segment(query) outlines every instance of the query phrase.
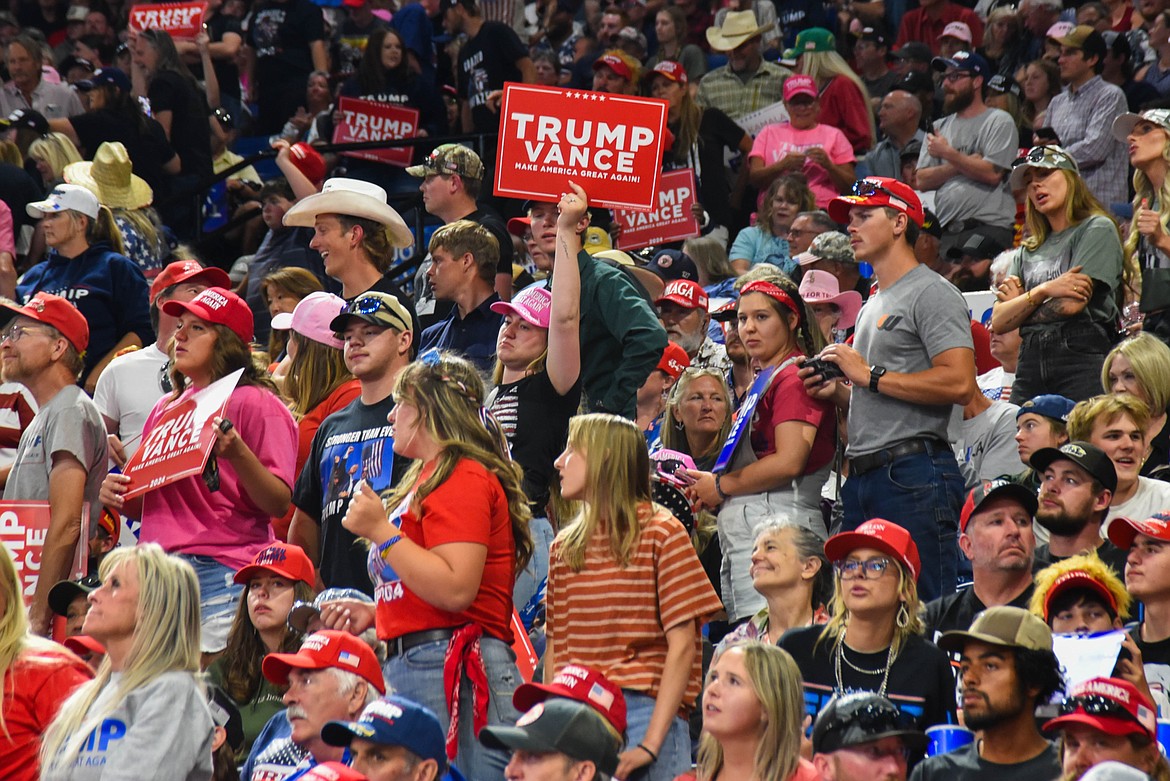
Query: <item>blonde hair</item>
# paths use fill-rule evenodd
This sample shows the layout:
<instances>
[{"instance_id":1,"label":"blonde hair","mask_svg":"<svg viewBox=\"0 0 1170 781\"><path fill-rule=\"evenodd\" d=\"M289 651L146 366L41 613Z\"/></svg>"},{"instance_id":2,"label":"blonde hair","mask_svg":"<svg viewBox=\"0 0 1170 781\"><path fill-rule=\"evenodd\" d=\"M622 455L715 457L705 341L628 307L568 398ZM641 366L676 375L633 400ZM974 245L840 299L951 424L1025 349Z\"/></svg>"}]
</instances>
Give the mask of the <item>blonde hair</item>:
<instances>
[{"instance_id":1,"label":"blonde hair","mask_svg":"<svg viewBox=\"0 0 1170 781\"><path fill-rule=\"evenodd\" d=\"M342 350L322 343L293 332L289 337L297 339L297 351L290 361L289 369L283 384L283 392L289 403L290 410L298 421L324 401L340 387L354 378L345 364Z\"/></svg>"},{"instance_id":2,"label":"blonde hair","mask_svg":"<svg viewBox=\"0 0 1170 781\"><path fill-rule=\"evenodd\" d=\"M732 420L733 405L726 379L718 370L710 369L687 368L680 376L671 389L665 407L661 432L662 441L665 448L687 453L698 460L714 454L722 447L728 436ZM691 385L696 380L703 377L716 379L726 406L726 415L718 433L713 441L712 450L705 453L690 453L686 434L678 414Z\"/></svg>"},{"instance_id":3,"label":"blonde hair","mask_svg":"<svg viewBox=\"0 0 1170 781\"><path fill-rule=\"evenodd\" d=\"M42 161L49 167L53 179L58 179L62 177L64 168L68 165L82 160L79 152L69 137L59 132L52 132L31 142L28 148L27 157Z\"/></svg>"},{"instance_id":4,"label":"blonde hair","mask_svg":"<svg viewBox=\"0 0 1170 781\"><path fill-rule=\"evenodd\" d=\"M1108 424L1113 422L1123 415L1127 415L1144 435L1150 420L1150 410L1146 403L1132 394L1121 393L1119 394L1102 394L1077 403L1069 414L1067 422L1068 433L1071 440L1089 441L1096 421L1101 420Z\"/></svg>"},{"instance_id":5,"label":"blonde hair","mask_svg":"<svg viewBox=\"0 0 1170 781\"><path fill-rule=\"evenodd\" d=\"M801 729L805 715L802 676L796 663L788 652L776 646L755 641L744 641L731 644L720 651L712 662L712 667L718 657L734 649L740 649L753 693L759 702L762 714L761 724L757 727L758 739L756 746L753 777L761 781L785 781L796 771L800 759ZM723 750L718 740L705 732L700 739L697 760L697 778L701 781L713 781L723 766Z\"/></svg>"},{"instance_id":6,"label":"blonde hair","mask_svg":"<svg viewBox=\"0 0 1170 781\"><path fill-rule=\"evenodd\" d=\"M1153 335L1144 331L1126 339L1114 347L1106 357L1102 369L1101 377L1104 393L1111 393L1111 384L1109 380L1109 372L1116 357L1123 356L1128 360L1138 381L1149 400L1150 414L1160 414L1170 406L1170 347Z\"/></svg>"},{"instance_id":7,"label":"blonde hair","mask_svg":"<svg viewBox=\"0 0 1170 781\"><path fill-rule=\"evenodd\" d=\"M83 746L94 729L116 710L131 692L149 684L166 673L179 671L195 675L200 669L200 593L198 580L192 567L179 557L168 555L157 543L141 543L133 547L115 549L106 556L100 567L100 578L106 583L113 571L124 563L134 566L137 574L139 591L134 637L114 694L97 710L93 706L111 680L113 670L108 656L103 660L95 678L78 689L64 704L44 735L40 756L42 768L62 773L73 766Z\"/></svg>"},{"instance_id":8,"label":"blonde hair","mask_svg":"<svg viewBox=\"0 0 1170 781\"><path fill-rule=\"evenodd\" d=\"M905 642L912 636L923 634L922 607L914 578L910 577L903 564L891 555L890 560L895 563L899 579L899 594L901 598L898 610L906 609L907 617L902 626L897 619L897 613L891 614L890 621L894 629L892 644L895 660ZM843 643L850 615L844 601L840 572L834 578L834 591L830 609L832 616L818 638L817 643L831 641L835 646ZM864 548L865 544L859 544L858 548Z\"/></svg>"},{"instance_id":9,"label":"blonde hair","mask_svg":"<svg viewBox=\"0 0 1170 781\"><path fill-rule=\"evenodd\" d=\"M603 529L608 535L610 553L623 568L628 562L641 537L640 510L652 501L650 482L650 462L644 436L633 421L612 414L595 413L575 416L569 423L568 446L587 461L583 503L579 513L558 535L559 555L575 573L584 568L586 549L595 532Z\"/></svg>"},{"instance_id":10,"label":"blonde hair","mask_svg":"<svg viewBox=\"0 0 1170 781\"><path fill-rule=\"evenodd\" d=\"M435 470L425 481L419 482L424 463L415 461L398 485L384 496L383 501L388 509L395 507L413 491L415 507L450 476L459 461L467 459L477 462L497 477L507 499L515 550L516 571L525 567L533 552L533 543L527 526L531 513L522 485L523 470L510 459L507 443L498 423L483 406L485 392L483 381L474 365L454 353L429 351L401 371L396 380L393 394L396 404L406 403L416 407L427 432L440 449Z\"/></svg>"},{"instance_id":11,"label":"blonde hair","mask_svg":"<svg viewBox=\"0 0 1170 781\"><path fill-rule=\"evenodd\" d=\"M15 694L16 676L8 678L6 673L22 653L28 650L44 650L58 647L53 643L30 633L30 627L24 607L21 582L12 557L6 548L0 554L0 597L4 602L5 608L0 617L0 677L6 678L10 687L6 686L2 696L7 703ZM6 737L11 738L4 716L4 710L0 708L0 726Z\"/></svg>"},{"instance_id":12,"label":"blonde hair","mask_svg":"<svg viewBox=\"0 0 1170 781\"><path fill-rule=\"evenodd\" d=\"M1043 569L1034 576L1035 589L1028 605L1029 611L1051 625L1050 617L1046 613L1046 604L1052 589L1058 579L1068 573L1079 572L1089 577L1105 588L1111 595L1116 605L1117 616L1123 620L1128 618L1133 601L1132 595L1128 592L1113 569L1103 562L1095 552L1078 555L1057 562Z\"/></svg>"},{"instance_id":13,"label":"blonde hair","mask_svg":"<svg viewBox=\"0 0 1170 781\"><path fill-rule=\"evenodd\" d=\"M870 109L870 94L864 83L843 57L837 51L824 51L820 52L799 52L799 72L812 77L819 86L836 77L842 77L853 83L859 91L868 121L871 145L878 138L874 116L875 112Z\"/></svg>"},{"instance_id":14,"label":"blonde hair","mask_svg":"<svg viewBox=\"0 0 1170 781\"><path fill-rule=\"evenodd\" d=\"M1138 167L1134 167L1132 182L1134 189L1133 211L1135 216L1140 208L1146 208L1155 203L1159 204L1159 220L1164 231L1170 231L1170 177L1164 179L1160 190L1156 193L1148 175ZM1136 257L1141 235L1137 227L1137 219L1130 221L1130 230L1124 246L1128 257ZM1170 167L1170 132L1160 127L1166 138L1162 150L1162 159ZM1131 283L1131 289L1140 297L1140 273L1138 279Z\"/></svg>"},{"instance_id":15,"label":"blonde hair","mask_svg":"<svg viewBox=\"0 0 1170 781\"><path fill-rule=\"evenodd\" d=\"M1068 188L1068 194L1064 209L1065 217L1070 225L1076 225L1093 216L1100 216L1108 219L1118 232L1119 242L1121 237L1120 230L1116 222L1107 210L1096 198L1082 177L1076 172L1063 169L1057 169L1066 180ZM1032 251L1037 250L1047 239L1052 232L1051 225L1046 217L1035 208L1031 198L1025 197L1026 213L1025 220L1028 236L1023 242L1023 246ZM1123 284L1135 291L1140 291L1140 273L1133 253L1123 248L1122 272ZM1122 291L1114 291L1119 297Z\"/></svg>"}]
</instances>

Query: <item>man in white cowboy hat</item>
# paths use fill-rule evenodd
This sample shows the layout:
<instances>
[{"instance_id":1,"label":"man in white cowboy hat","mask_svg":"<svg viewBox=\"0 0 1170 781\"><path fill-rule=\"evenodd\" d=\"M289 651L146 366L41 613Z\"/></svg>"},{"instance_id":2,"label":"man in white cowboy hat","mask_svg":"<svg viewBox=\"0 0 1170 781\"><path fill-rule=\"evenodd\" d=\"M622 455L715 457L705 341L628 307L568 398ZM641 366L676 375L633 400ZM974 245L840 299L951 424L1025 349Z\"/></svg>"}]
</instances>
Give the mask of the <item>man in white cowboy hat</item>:
<instances>
[{"instance_id":1,"label":"man in white cowboy hat","mask_svg":"<svg viewBox=\"0 0 1170 781\"><path fill-rule=\"evenodd\" d=\"M698 100L701 105L720 109L733 120L782 100L783 82L792 72L776 64L764 61L761 54L763 34L773 28L772 24L759 26L752 10L728 12L721 25L708 28L706 34L711 50L728 54L728 64L708 72L699 82Z\"/></svg>"},{"instance_id":2,"label":"man in white cowboy hat","mask_svg":"<svg viewBox=\"0 0 1170 781\"><path fill-rule=\"evenodd\" d=\"M321 192L303 198L285 213L283 222L287 226L313 228L316 232L309 246L321 254L326 274L343 285L341 295L348 300L370 291L391 294L413 313L413 302L394 283L388 273L394 256L394 248L404 248L414 243L413 234L396 210L387 204L385 189L368 182L346 178L332 178L325 181ZM417 318L412 314L412 332L417 332Z\"/></svg>"}]
</instances>

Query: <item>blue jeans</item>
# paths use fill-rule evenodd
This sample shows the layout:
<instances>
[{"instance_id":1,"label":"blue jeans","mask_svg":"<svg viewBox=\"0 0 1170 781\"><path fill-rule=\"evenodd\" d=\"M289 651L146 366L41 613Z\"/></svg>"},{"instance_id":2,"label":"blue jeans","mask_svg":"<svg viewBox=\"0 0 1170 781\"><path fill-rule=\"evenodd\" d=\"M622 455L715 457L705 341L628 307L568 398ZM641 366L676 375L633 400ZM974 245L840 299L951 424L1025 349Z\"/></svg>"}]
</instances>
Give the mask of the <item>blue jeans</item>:
<instances>
[{"instance_id":1,"label":"blue jeans","mask_svg":"<svg viewBox=\"0 0 1170 781\"><path fill-rule=\"evenodd\" d=\"M226 648L227 638L236 613L239 599L244 589L244 585L234 583L233 579L236 571L210 557L181 554L179 556L193 567L199 581L201 620L201 652L214 653L222 651Z\"/></svg>"},{"instance_id":2,"label":"blue jeans","mask_svg":"<svg viewBox=\"0 0 1170 781\"><path fill-rule=\"evenodd\" d=\"M444 692L443 663L449 641L441 640L417 646L385 661L383 672L387 682L397 694L413 700L431 709L438 717L443 730L447 730L450 719ZM479 781L504 781L503 771L510 758L507 752L486 749L473 733L472 683L464 675L460 689L460 723L458 729L458 753L453 762L465 777ZM490 692L488 711L488 726L514 726L520 714L512 707L512 694L521 681L515 666L515 658L509 646L500 640L486 636L480 641Z\"/></svg>"},{"instance_id":3,"label":"blue jeans","mask_svg":"<svg viewBox=\"0 0 1170 781\"><path fill-rule=\"evenodd\" d=\"M1021 332L1022 340L1017 371L1012 390L1011 403L1018 405L1040 394L1058 394L1078 402L1103 393L1100 377L1105 358L1114 344L1102 326L1088 322L1070 322L1065 324Z\"/></svg>"},{"instance_id":4,"label":"blue jeans","mask_svg":"<svg viewBox=\"0 0 1170 781\"><path fill-rule=\"evenodd\" d=\"M548 517L533 516L528 523L533 545L533 554L526 568L517 575L513 593L513 602L526 628L531 630L534 619L542 612L540 608L546 590L549 565L550 548L555 535Z\"/></svg>"},{"instance_id":5,"label":"blue jeans","mask_svg":"<svg viewBox=\"0 0 1170 781\"><path fill-rule=\"evenodd\" d=\"M627 781L670 781L691 769L691 747L688 724L676 715L673 719L662 746L658 750L658 760L632 773ZM656 701L648 695L628 689L623 689L627 708L627 749L635 748L644 739Z\"/></svg>"},{"instance_id":6,"label":"blue jeans","mask_svg":"<svg viewBox=\"0 0 1170 781\"><path fill-rule=\"evenodd\" d=\"M843 531L852 531L867 519L882 518L908 529L918 549L921 562L921 572L918 579L918 595L923 603L954 592L956 586L958 519L964 496L964 483L952 451L941 442L931 452L908 455L859 476L850 476L841 488L844 508Z\"/></svg>"}]
</instances>

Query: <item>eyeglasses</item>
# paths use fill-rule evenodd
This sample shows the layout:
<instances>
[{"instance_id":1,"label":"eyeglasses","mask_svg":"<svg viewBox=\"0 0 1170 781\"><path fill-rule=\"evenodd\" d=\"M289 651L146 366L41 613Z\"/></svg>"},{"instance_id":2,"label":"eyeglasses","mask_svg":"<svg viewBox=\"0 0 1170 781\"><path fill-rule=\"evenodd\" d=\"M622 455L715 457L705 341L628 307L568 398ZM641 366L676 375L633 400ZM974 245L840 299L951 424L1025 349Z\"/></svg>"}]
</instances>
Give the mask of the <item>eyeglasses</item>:
<instances>
[{"instance_id":1,"label":"eyeglasses","mask_svg":"<svg viewBox=\"0 0 1170 781\"><path fill-rule=\"evenodd\" d=\"M46 327L42 327L21 325L13 325L0 332L0 342L5 341L9 341L14 344L20 341L25 334L37 331L48 334L49 332Z\"/></svg>"},{"instance_id":2,"label":"eyeglasses","mask_svg":"<svg viewBox=\"0 0 1170 781\"><path fill-rule=\"evenodd\" d=\"M1079 709L1090 715L1118 718L1140 723L1136 716L1115 700L1099 695L1085 695L1066 698L1060 705L1059 712L1062 716L1071 714Z\"/></svg>"},{"instance_id":3,"label":"eyeglasses","mask_svg":"<svg viewBox=\"0 0 1170 781\"><path fill-rule=\"evenodd\" d=\"M852 559L834 563L834 567L842 580L861 579L877 579L883 576L894 563L891 559L884 557L879 557L863 561Z\"/></svg>"},{"instance_id":4,"label":"eyeglasses","mask_svg":"<svg viewBox=\"0 0 1170 781\"><path fill-rule=\"evenodd\" d=\"M973 78L975 74L968 71L954 71L956 72L947 73L942 79L947 83L954 83L966 78Z\"/></svg>"},{"instance_id":5,"label":"eyeglasses","mask_svg":"<svg viewBox=\"0 0 1170 781\"><path fill-rule=\"evenodd\" d=\"M786 236L801 235L806 235L810 234L815 235L820 233L820 231L813 229L799 229L791 228L787 231Z\"/></svg>"}]
</instances>

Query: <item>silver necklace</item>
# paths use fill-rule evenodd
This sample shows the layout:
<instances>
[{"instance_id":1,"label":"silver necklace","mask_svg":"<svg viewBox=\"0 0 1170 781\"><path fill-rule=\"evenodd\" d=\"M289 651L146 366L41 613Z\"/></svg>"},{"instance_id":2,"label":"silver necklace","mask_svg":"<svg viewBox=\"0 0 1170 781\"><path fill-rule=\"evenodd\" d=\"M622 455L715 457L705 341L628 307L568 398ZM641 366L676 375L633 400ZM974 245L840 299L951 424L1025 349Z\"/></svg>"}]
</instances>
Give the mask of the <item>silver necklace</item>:
<instances>
[{"instance_id":1,"label":"silver necklace","mask_svg":"<svg viewBox=\"0 0 1170 781\"><path fill-rule=\"evenodd\" d=\"M853 670L861 674L873 676L882 675L882 681L877 692L879 696L884 696L887 688L890 671L895 654L893 641L889 647L886 663L883 669L873 670L867 670L854 665L845 655L844 650L845 646L843 633L837 640L834 655L834 659L837 688L840 693L846 691L843 680L841 664L842 660Z\"/></svg>"}]
</instances>

